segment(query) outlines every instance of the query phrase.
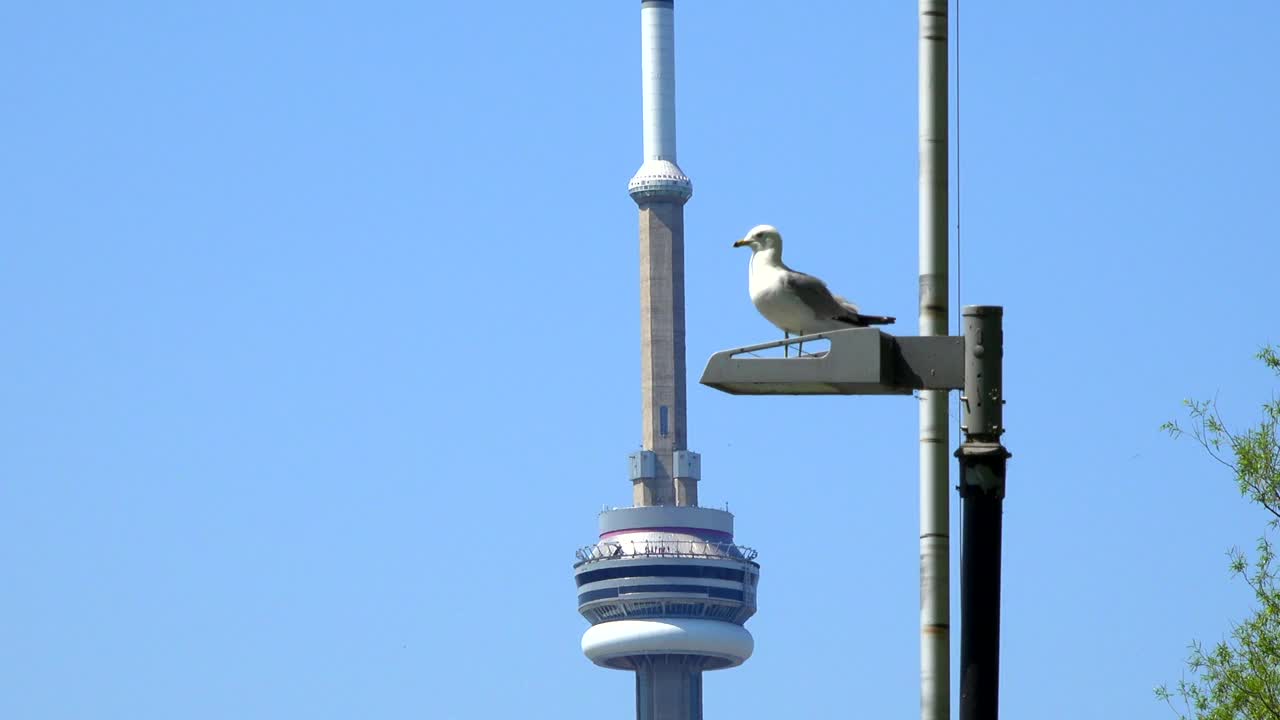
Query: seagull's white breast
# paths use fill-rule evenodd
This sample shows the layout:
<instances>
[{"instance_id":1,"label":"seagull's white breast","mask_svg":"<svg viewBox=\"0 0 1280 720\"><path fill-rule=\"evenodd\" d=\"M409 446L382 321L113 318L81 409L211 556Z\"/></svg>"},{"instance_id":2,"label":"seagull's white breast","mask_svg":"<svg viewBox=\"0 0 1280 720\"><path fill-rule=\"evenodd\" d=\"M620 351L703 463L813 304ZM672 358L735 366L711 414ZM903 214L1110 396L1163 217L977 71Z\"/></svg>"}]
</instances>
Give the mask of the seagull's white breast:
<instances>
[{"instance_id":1,"label":"seagull's white breast","mask_svg":"<svg viewBox=\"0 0 1280 720\"><path fill-rule=\"evenodd\" d=\"M811 310L796 295L785 288L784 279L790 271L774 262L769 262L765 254L757 252L752 255L749 270L749 292L753 303L759 312L774 325L793 335L819 331L817 319Z\"/></svg>"}]
</instances>

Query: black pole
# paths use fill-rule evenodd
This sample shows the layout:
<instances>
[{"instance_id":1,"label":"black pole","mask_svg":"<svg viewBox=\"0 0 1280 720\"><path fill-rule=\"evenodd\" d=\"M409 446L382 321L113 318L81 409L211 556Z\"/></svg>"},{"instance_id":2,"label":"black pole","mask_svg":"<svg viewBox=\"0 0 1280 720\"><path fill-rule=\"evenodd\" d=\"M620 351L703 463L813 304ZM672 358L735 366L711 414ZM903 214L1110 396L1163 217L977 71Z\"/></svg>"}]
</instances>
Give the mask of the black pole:
<instances>
[{"instance_id":1,"label":"black pole","mask_svg":"<svg viewBox=\"0 0 1280 720\"><path fill-rule=\"evenodd\" d=\"M997 720L999 712L999 665L1002 514L1008 452L1001 444L1003 399L1002 367L1003 353L1002 308L990 306L966 306L962 311L965 335L965 377L962 426L964 440L956 455L959 459L959 490L962 500L960 720Z\"/></svg>"}]
</instances>

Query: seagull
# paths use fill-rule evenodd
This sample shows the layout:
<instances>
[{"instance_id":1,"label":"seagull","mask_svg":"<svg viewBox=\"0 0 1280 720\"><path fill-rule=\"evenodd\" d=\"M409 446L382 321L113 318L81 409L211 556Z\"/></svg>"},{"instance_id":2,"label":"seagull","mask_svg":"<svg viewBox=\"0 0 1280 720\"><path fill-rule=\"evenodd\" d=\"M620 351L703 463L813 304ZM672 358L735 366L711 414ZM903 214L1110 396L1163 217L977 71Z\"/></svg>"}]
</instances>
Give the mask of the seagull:
<instances>
[{"instance_id":1,"label":"seagull","mask_svg":"<svg viewBox=\"0 0 1280 720\"><path fill-rule=\"evenodd\" d=\"M784 332L785 337L858 327L891 324L896 320L892 317L862 314L856 305L830 291L822 279L791 269L782 262L782 239L778 229L769 225L757 225L743 238L736 241L734 247L749 246L752 250L749 268L749 291L753 304L766 319Z\"/></svg>"}]
</instances>

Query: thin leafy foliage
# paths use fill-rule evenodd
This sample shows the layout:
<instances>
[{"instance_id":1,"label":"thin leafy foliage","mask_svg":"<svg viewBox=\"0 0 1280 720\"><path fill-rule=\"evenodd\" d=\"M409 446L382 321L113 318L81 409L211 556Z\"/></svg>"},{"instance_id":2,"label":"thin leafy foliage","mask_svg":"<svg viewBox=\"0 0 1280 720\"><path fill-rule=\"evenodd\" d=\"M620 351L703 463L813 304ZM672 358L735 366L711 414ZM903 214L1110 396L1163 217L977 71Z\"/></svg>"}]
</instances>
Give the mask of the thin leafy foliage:
<instances>
[{"instance_id":1,"label":"thin leafy foliage","mask_svg":"<svg viewBox=\"0 0 1280 720\"><path fill-rule=\"evenodd\" d=\"M1265 530L1251 559L1237 547L1229 551L1229 566L1233 575L1244 580L1253 591L1257 605L1247 619L1233 625L1228 637L1210 648L1197 641L1191 643L1186 674L1171 688L1165 684L1156 688L1156 696L1168 703L1181 720L1280 720L1280 581L1277 577L1275 549ZM1162 427L1175 437L1189 436L1202 445L1211 457L1232 471L1243 496L1267 510L1272 516L1267 525L1269 531L1280 527L1280 446L1276 434L1280 423L1280 401L1274 397L1262 406L1262 418L1256 425L1239 431L1228 427L1214 401L1186 401L1189 416L1186 427L1173 420ZM1280 354L1270 345L1259 352L1257 358L1280 377Z\"/></svg>"}]
</instances>

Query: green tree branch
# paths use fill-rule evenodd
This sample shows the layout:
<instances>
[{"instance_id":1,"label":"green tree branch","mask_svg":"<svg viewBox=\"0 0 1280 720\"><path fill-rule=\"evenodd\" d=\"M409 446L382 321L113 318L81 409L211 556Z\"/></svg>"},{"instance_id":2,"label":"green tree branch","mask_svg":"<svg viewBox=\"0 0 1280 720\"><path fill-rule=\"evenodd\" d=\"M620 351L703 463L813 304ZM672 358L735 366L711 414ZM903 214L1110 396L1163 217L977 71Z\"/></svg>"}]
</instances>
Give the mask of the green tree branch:
<instances>
[{"instance_id":1,"label":"green tree branch","mask_svg":"<svg viewBox=\"0 0 1280 720\"><path fill-rule=\"evenodd\" d=\"M1253 563L1237 547L1228 552L1231 574L1241 577L1253 592L1257 604L1250 617L1232 626L1229 637L1207 651L1199 641L1193 641L1186 661L1188 673L1171 688L1164 684L1154 691L1181 720L1280 720L1280 587L1274 570L1275 550L1265 531L1258 542ZM1229 428L1214 401L1187 400L1189 430L1172 420L1161 427L1175 437L1190 436L1206 450L1207 454L1232 472L1242 495L1271 513L1268 528L1280 527L1280 439L1276 438L1280 421L1280 401L1274 397L1262 405L1262 416L1257 424L1237 433ZM1264 347L1256 357L1280 377L1280 353L1272 346Z\"/></svg>"}]
</instances>

